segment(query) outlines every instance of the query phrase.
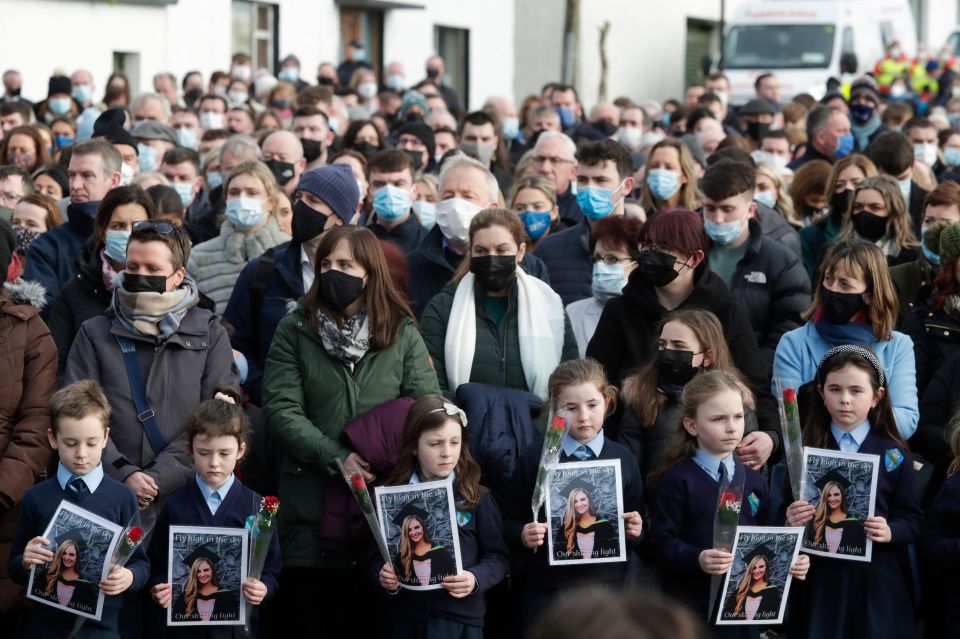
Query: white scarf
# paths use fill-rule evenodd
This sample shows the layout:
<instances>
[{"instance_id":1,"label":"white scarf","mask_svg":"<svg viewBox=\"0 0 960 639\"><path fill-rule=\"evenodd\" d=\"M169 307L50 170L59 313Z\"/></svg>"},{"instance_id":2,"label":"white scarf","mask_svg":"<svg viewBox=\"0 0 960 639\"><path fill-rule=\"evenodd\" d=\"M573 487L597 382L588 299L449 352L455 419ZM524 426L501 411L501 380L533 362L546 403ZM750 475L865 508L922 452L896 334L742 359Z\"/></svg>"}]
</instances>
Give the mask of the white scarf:
<instances>
[{"instance_id":1,"label":"white scarf","mask_svg":"<svg viewBox=\"0 0 960 639\"><path fill-rule=\"evenodd\" d=\"M516 276L518 287L518 327L521 361L528 389L545 401L548 396L548 379L561 360L565 334L565 317L561 298L546 284L535 277L528 275L518 267ZM476 346L476 314L474 288L475 276L467 272L457 287L446 331L445 350L446 369L449 387L454 391L462 383L469 382Z\"/></svg>"}]
</instances>

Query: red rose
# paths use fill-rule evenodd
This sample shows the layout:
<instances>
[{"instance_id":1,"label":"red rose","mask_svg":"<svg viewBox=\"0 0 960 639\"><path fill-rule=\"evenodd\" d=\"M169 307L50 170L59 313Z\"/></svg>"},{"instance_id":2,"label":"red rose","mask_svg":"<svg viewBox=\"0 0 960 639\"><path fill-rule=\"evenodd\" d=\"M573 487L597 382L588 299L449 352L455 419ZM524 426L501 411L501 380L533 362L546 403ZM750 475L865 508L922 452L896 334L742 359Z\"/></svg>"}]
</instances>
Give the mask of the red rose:
<instances>
[{"instance_id":1,"label":"red rose","mask_svg":"<svg viewBox=\"0 0 960 639\"><path fill-rule=\"evenodd\" d=\"M551 426L551 430L558 431L565 430L566 426L566 421L563 417L555 416L552 422Z\"/></svg>"},{"instance_id":2,"label":"red rose","mask_svg":"<svg viewBox=\"0 0 960 639\"><path fill-rule=\"evenodd\" d=\"M273 496L269 496L264 498L263 504L265 509L272 514L276 512L276 511L279 506L279 501L277 497Z\"/></svg>"},{"instance_id":3,"label":"red rose","mask_svg":"<svg viewBox=\"0 0 960 639\"><path fill-rule=\"evenodd\" d=\"M351 487L354 491L358 491L365 490L366 486L362 476L358 473L351 475L350 480Z\"/></svg>"},{"instance_id":4,"label":"red rose","mask_svg":"<svg viewBox=\"0 0 960 639\"><path fill-rule=\"evenodd\" d=\"M730 504L736 504L737 502L736 495L731 492L725 492L721 497L720 504L721 502L721 508L728 508Z\"/></svg>"},{"instance_id":5,"label":"red rose","mask_svg":"<svg viewBox=\"0 0 960 639\"><path fill-rule=\"evenodd\" d=\"M142 529L138 526L133 526L127 534L127 539L132 543L138 543L141 539L143 534Z\"/></svg>"},{"instance_id":6,"label":"red rose","mask_svg":"<svg viewBox=\"0 0 960 639\"><path fill-rule=\"evenodd\" d=\"M783 390L783 399L785 403L792 403L796 401L796 390L792 388L787 388Z\"/></svg>"}]
</instances>

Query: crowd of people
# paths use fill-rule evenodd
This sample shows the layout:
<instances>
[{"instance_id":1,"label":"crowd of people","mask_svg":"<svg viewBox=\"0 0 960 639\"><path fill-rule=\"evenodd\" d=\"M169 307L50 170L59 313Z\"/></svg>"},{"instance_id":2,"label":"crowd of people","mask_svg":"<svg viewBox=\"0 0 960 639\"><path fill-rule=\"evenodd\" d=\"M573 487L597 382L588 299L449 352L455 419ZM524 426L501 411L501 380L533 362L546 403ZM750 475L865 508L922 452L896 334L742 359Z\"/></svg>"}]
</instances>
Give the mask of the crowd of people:
<instances>
[{"instance_id":1,"label":"crowd of people","mask_svg":"<svg viewBox=\"0 0 960 639\"><path fill-rule=\"evenodd\" d=\"M62 561L41 534L62 499L124 525L136 511L149 538L133 560L99 585L107 597L102 618L82 625L79 637L278 635L287 627L338 635L447 638L576 636L600 613L619 627L677 637L760 637L757 627L707 625L711 578L730 571L734 556L713 546L714 515L720 481L744 473L751 506L740 509L740 525L812 526L822 543L837 545L836 521L789 494L777 389L798 389L805 445L882 456L874 515L862 527L875 550L869 563L802 555L793 565L786 622L772 631L790 637L942 637L960 633L960 592L952 579L960 554L960 173L960 96L917 105L890 88L890 73L783 99L775 73L759 75L754 99L733 106L728 77L718 72L663 103L622 97L587 106L574 87L551 81L520 101L490 95L479 110L466 112L446 80L443 58L430 56L418 82L393 62L378 76L355 41L340 66L324 63L308 83L295 55L284 57L275 76L236 53L227 72L155 75L153 92L135 94L123 73L112 74L101 91L86 70L51 76L46 97L34 103L21 95L18 71L4 72L0 112L0 404L0 620L22 636L67 637L75 618L25 601L23 589L33 567ZM560 409L572 415L560 461L620 460L627 562L552 566L544 549L548 526L530 513L547 416ZM178 600L170 593L167 532L172 524L243 528L260 495L280 498L278 534L262 576L242 584L253 622L230 628L166 628L166 607L209 620L219 586L212 559L196 558L189 588ZM434 552L422 519L411 518L405 563L385 565L337 464L375 486L453 480L463 571L429 593L399 589ZM568 492L585 505L583 517L570 519L567 547L607 548L611 523L595 516L588 487ZM733 609L757 611L746 581Z\"/></svg>"}]
</instances>

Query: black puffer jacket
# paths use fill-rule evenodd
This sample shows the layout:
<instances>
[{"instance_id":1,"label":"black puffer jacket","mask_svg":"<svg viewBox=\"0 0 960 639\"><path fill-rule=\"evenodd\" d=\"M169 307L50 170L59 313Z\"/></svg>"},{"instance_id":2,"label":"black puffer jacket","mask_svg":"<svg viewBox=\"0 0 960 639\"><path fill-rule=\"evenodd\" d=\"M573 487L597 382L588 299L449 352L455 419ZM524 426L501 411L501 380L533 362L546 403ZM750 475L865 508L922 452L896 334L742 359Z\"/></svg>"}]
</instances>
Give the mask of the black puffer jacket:
<instances>
[{"instance_id":1,"label":"black puffer jacket","mask_svg":"<svg viewBox=\"0 0 960 639\"><path fill-rule=\"evenodd\" d=\"M902 331L913 340L915 354L917 387L921 396L934 375L938 373L944 364L960 352L960 321L941 310L937 311L932 310L930 300L918 301L913 309L903 320Z\"/></svg>"},{"instance_id":2,"label":"black puffer jacket","mask_svg":"<svg viewBox=\"0 0 960 639\"><path fill-rule=\"evenodd\" d=\"M98 252L89 251L81 264L76 276L62 287L60 293L54 301L50 312L49 327L59 352L59 371L65 371L67 358L73 341L83 322L104 312L110 304L112 294L103 283L101 258Z\"/></svg>"},{"instance_id":3,"label":"black puffer jacket","mask_svg":"<svg viewBox=\"0 0 960 639\"><path fill-rule=\"evenodd\" d=\"M952 417L960 408L960 354L954 354L935 372L925 390L921 392L918 428L909 441L911 449L921 454L935 464L953 458L946 436L947 427Z\"/></svg>"},{"instance_id":4,"label":"black puffer jacket","mask_svg":"<svg viewBox=\"0 0 960 639\"><path fill-rule=\"evenodd\" d=\"M535 251L538 258L542 259L551 275L551 286L561 298L565 307L574 302L592 296L592 280L593 266L590 261L591 250L590 246L591 240L590 227L585 219L575 226L556 234L552 234L542 239Z\"/></svg>"},{"instance_id":5,"label":"black puffer jacket","mask_svg":"<svg viewBox=\"0 0 960 639\"><path fill-rule=\"evenodd\" d=\"M790 249L798 259L802 257L801 243L799 233L789 223L786 219L775 210L764 205L758 203L758 217L763 236Z\"/></svg>"},{"instance_id":6,"label":"black puffer jacket","mask_svg":"<svg viewBox=\"0 0 960 639\"><path fill-rule=\"evenodd\" d=\"M797 253L762 234L761 225L755 220L750 220L750 235L747 251L736 267L731 283L733 298L743 306L753 328L768 375L772 374L774 352L783 334L802 325L801 313L811 304L811 284Z\"/></svg>"},{"instance_id":7,"label":"black puffer jacket","mask_svg":"<svg viewBox=\"0 0 960 639\"><path fill-rule=\"evenodd\" d=\"M593 337L588 346L586 356L596 358L605 368L608 378L615 384L619 384L630 373L649 361L655 355L657 338L656 325L668 311L659 302L654 287L644 279L638 268L631 275L622 295L607 302ZM748 380L757 400L757 412L761 430L768 433L774 441L773 462L780 447L779 416L754 333L743 307L732 299L729 291L721 279L701 264L697 269L693 291L678 309L704 309L715 313L724 329L724 333L735 364Z\"/></svg>"}]
</instances>

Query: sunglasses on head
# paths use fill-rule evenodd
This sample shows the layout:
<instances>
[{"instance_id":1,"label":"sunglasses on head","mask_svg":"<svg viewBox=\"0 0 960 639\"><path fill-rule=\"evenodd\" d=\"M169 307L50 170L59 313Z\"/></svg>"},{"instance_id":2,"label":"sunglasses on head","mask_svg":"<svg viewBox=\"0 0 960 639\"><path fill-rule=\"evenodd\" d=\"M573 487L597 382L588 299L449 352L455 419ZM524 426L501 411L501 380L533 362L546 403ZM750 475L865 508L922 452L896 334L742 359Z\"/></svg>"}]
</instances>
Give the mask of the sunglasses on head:
<instances>
[{"instance_id":1,"label":"sunglasses on head","mask_svg":"<svg viewBox=\"0 0 960 639\"><path fill-rule=\"evenodd\" d=\"M132 228L134 231L138 231L150 229L154 230L161 234L166 235L173 233L177 227L173 223L166 221L152 221L146 220L134 223Z\"/></svg>"}]
</instances>

